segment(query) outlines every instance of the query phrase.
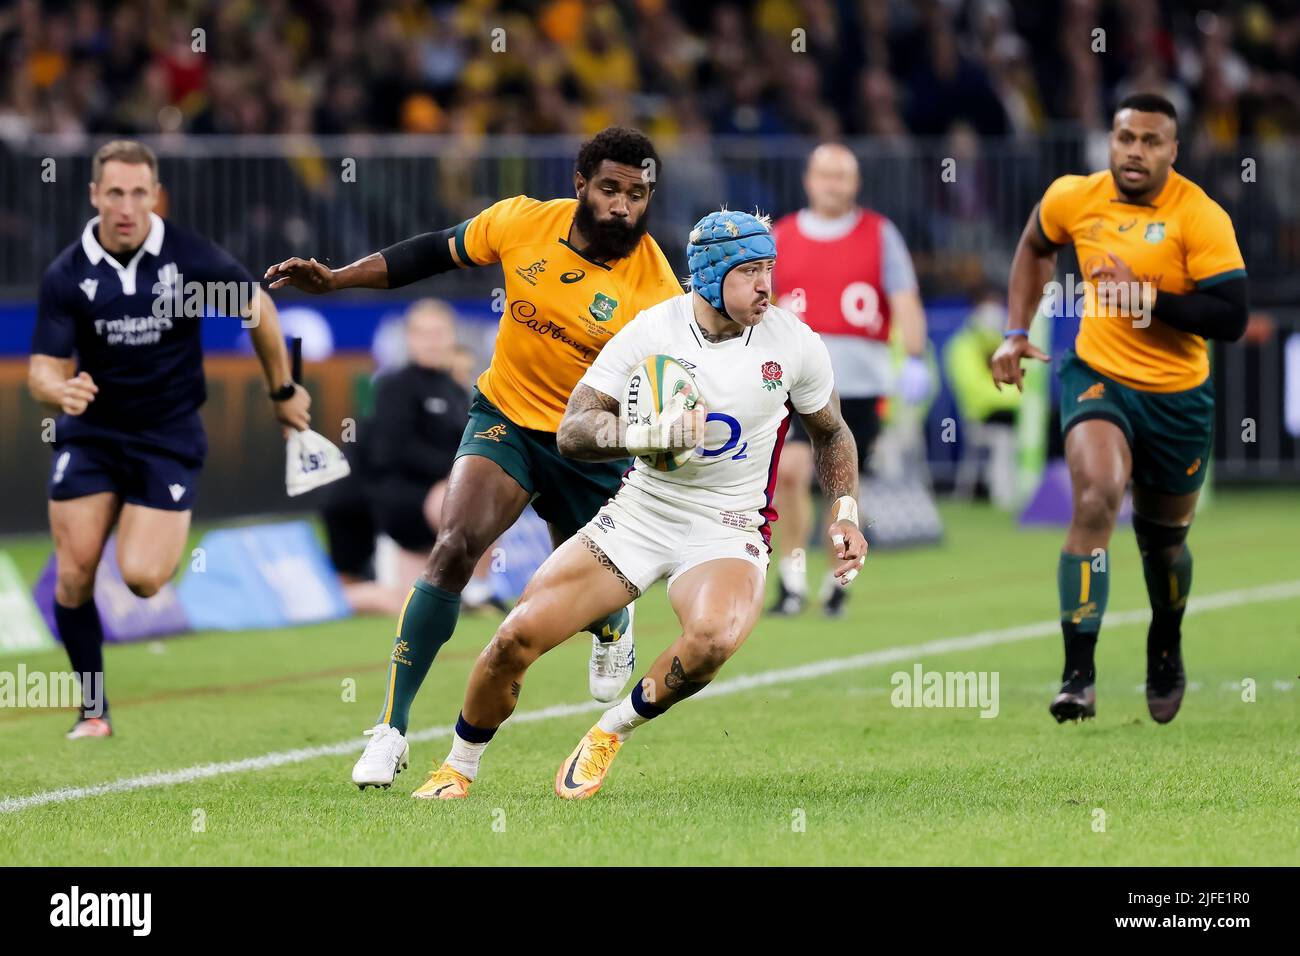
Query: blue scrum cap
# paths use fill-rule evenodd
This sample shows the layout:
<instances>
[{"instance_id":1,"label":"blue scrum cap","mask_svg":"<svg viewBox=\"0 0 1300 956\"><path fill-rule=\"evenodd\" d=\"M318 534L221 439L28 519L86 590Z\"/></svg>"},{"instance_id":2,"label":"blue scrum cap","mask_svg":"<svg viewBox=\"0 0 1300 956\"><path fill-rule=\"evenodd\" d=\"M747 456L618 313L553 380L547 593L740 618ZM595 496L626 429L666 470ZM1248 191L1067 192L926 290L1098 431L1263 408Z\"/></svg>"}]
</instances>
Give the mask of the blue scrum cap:
<instances>
[{"instance_id":1,"label":"blue scrum cap","mask_svg":"<svg viewBox=\"0 0 1300 956\"><path fill-rule=\"evenodd\" d=\"M776 247L767 218L725 209L705 215L690 232L687 250L692 289L723 315L727 315L723 301L722 288L726 276L733 268L744 263L776 257Z\"/></svg>"}]
</instances>

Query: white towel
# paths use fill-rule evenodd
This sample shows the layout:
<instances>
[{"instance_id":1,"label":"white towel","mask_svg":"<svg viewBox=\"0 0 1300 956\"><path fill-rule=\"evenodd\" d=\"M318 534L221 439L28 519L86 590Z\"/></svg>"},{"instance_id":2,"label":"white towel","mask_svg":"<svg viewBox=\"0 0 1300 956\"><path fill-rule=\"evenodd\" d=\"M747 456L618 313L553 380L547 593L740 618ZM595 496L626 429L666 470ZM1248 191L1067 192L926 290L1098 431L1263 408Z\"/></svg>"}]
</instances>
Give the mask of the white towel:
<instances>
[{"instance_id":1,"label":"white towel","mask_svg":"<svg viewBox=\"0 0 1300 956\"><path fill-rule=\"evenodd\" d=\"M291 498L347 476L350 472L350 466L340 449L322 435L309 429L302 431L291 431L286 447L286 492Z\"/></svg>"}]
</instances>

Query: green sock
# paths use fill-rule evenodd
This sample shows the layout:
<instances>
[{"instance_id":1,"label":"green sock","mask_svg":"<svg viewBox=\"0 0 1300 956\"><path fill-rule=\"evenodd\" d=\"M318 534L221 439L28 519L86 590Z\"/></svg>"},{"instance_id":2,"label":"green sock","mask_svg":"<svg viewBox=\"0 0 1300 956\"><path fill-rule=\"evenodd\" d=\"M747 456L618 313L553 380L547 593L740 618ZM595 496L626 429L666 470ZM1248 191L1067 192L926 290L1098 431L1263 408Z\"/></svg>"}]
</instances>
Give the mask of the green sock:
<instances>
[{"instance_id":1,"label":"green sock","mask_svg":"<svg viewBox=\"0 0 1300 956\"><path fill-rule=\"evenodd\" d=\"M1058 589L1060 613L1065 649L1064 681L1078 678L1090 682L1095 678L1094 652L1108 597L1108 552L1102 551L1098 556L1061 553L1058 563Z\"/></svg>"},{"instance_id":2,"label":"green sock","mask_svg":"<svg viewBox=\"0 0 1300 956\"><path fill-rule=\"evenodd\" d=\"M612 613L606 617L591 624L585 629L606 643L618 640L630 625L630 615L626 607Z\"/></svg>"},{"instance_id":3,"label":"green sock","mask_svg":"<svg viewBox=\"0 0 1300 956\"><path fill-rule=\"evenodd\" d=\"M403 734L407 732L410 707L438 651L451 637L456 625L460 604L460 594L449 592L418 579L409 593L399 618L397 635L391 659L385 704L379 722L388 723Z\"/></svg>"}]
</instances>

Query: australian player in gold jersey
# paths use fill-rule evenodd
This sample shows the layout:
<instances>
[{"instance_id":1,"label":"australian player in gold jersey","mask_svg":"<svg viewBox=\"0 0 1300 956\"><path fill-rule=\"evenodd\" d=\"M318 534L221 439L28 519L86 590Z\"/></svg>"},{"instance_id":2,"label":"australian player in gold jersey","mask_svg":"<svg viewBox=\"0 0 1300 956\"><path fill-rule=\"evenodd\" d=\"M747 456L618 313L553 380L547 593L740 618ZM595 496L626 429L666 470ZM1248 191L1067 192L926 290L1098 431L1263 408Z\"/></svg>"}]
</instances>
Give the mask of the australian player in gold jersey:
<instances>
[{"instance_id":1,"label":"australian player in gold jersey","mask_svg":"<svg viewBox=\"0 0 1300 956\"><path fill-rule=\"evenodd\" d=\"M1148 631L1146 692L1149 714L1160 724L1172 720L1181 706L1186 681L1181 651L1181 623L1192 579L1192 557L1185 542L1212 451L1214 395L1209 373L1208 339L1237 340L1245 330L1248 308L1247 275L1230 218L1203 190L1171 168L1177 156L1177 115L1171 103L1156 94L1134 94L1118 105L1109 139L1109 169L1088 176L1068 175L1054 181L1030 216L1016 251L1010 279L1009 328L991 363L995 383L1022 385L1021 358L1049 359L1027 341L1028 328L1054 270L1057 249L1072 242L1084 276L1084 310L1077 339L1060 364L1061 418L1073 495L1073 513L1057 574L1065 654L1063 686L1049 708L1058 721L1095 717L1095 647L1107 600L1110 568L1108 547L1127 484L1132 480L1134 525L1153 617Z\"/></svg>"},{"instance_id":2,"label":"australian player in gold jersey","mask_svg":"<svg viewBox=\"0 0 1300 956\"><path fill-rule=\"evenodd\" d=\"M574 176L576 198L541 201L524 196L502 200L459 226L410 238L335 271L311 259L292 258L266 270L271 289L288 284L315 294L349 288L396 288L451 269L501 263L505 278L506 302L491 363L477 383L468 422L448 483L437 539L425 569L410 591L399 620L383 710L351 778L359 786L388 786L409 759L406 733L410 706L439 648L453 635L462 592L483 552L515 522L530 501L558 543L574 535L617 490L628 462L582 463L560 456L554 439L571 392L608 340L640 312L683 291L648 229L647 213L661 162L650 140L635 130L609 127L579 149ZM601 701L613 701L631 675L634 659L630 609L592 623L591 691Z\"/></svg>"}]
</instances>

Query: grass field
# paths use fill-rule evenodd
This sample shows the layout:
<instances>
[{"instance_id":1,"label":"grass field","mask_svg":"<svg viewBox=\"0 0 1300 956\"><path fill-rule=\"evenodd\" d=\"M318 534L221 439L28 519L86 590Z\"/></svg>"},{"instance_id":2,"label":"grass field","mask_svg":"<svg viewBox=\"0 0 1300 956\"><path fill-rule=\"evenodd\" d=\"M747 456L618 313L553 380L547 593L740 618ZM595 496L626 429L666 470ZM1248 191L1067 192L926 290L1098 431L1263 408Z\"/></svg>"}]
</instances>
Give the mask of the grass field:
<instances>
[{"instance_id":1,"label":"grass field","mask_svg":"<svg viewBox=\"0 0 1300 956\"><path fill-rule=\"evenodd\" d=\"M765 620L707 695L691 700L633 736L595 799L570 805L552 794L553 772L599 712L586 696L587 639L575 639L532 668L516 715L492 744L469 800L451 804L414 802L408 794L445 753L471 661L492 632L493 618L466 618L434 667L413 713L412 766L390 791L356 791L349 770L379 706L393 623L378 618L256 633L204 634L106 651L116 738L65 742L69 711L0 710L0 863L9 864L862 864L1300 864L1300 688L1300 513L1293 491L1218 495L1193 532L1196 597L1215 600L1187 616L1184 644L1191 687L1178 720L1161 728L1148 719L1143 693L1145 617L1146 597L1131 531L1117 535L1112 552L1110 615L1099 646L1098 720L1059 727L1046 712L1061 662L1054 581L1061 531L1018 532L1003 514L972 506L945 506L948 541L942 548L869 557L845 619ZM891 707L891 675L918 663L928 670L998 672L999 713L985 720L974 710ZM646 661L676 635L661 585L638 605L640 657ZM33 578L48 549L42 540L0 542ZM0 668L62 669L61 652L0 659ZM1257 700L1245 703L1237 683L1253 678ZM981 632L982 639L920 647ZM356 702L345 700L347 680L356 681Z\"/></svg>"}]
</instances>

